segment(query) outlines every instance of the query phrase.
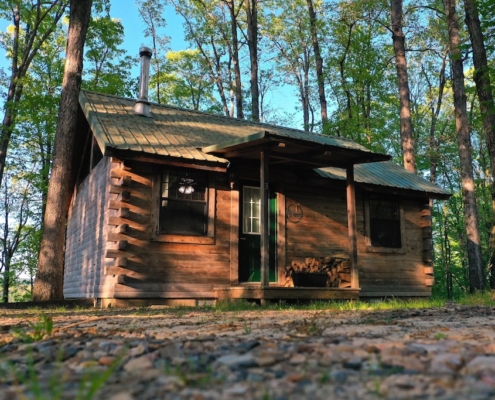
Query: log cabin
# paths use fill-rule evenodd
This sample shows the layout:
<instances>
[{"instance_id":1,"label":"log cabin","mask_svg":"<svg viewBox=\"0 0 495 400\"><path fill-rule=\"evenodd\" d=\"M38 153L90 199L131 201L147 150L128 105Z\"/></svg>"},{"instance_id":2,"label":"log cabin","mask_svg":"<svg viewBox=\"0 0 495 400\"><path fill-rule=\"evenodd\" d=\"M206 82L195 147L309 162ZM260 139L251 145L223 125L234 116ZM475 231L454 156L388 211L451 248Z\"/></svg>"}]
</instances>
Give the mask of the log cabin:
<instances>
[{"instance_id":1,"label":"log cabin","mask_svg":"<svg viewBox=\"0 0 495 400\"><path fill-rule=\"evenodd\" d=\"M432 242L430 199L447 199L450 195L447 191L391 162L389 155L377 153L347 139L150 103L147 98L146 55L142 53L144 76L138 101L85 91L80 92L78 151L73 161L74 187L67 223L64 279L64 296L68 299L93 299L101 306L135 304L195 304L223 299L343 299L430 296L433 283Z\"/></svg>"}]
</instances>

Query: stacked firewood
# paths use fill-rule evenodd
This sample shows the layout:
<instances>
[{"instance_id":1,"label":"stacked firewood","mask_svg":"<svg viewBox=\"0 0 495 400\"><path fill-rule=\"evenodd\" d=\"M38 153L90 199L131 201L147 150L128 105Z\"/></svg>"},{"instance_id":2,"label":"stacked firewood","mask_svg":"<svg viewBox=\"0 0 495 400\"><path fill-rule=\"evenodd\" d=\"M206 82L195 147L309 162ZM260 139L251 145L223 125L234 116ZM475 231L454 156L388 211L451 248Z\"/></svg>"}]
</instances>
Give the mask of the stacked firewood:
<instances>
[{"instance_id":1,"label":"stacked firewood","mask_svg":"<svg viewBox=\"0 0 495 400\"><path fill-rule=\"evenodd\" d=\"M351 287L351 280L350 261L347 255L343 254L335 254L337 255L315 258L317 257L310 257L303 259L297 259L292 261L291 264L286 266L286 270L285 287L294 287L292 276L293 273L313 273L327 274L328 277L326 287L347 288Z\"/></svg>"}]
</instances>

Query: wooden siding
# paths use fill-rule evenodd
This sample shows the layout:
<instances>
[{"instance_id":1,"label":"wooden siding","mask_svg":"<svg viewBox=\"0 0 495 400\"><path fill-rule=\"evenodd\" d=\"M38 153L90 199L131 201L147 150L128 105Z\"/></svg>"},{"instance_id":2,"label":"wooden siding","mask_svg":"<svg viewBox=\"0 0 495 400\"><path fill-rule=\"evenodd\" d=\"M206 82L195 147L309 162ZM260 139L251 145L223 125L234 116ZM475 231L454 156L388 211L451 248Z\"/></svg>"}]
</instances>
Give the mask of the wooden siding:
<instances>
[{"instance_id":1,"label":"wooden siding","mask_svg":"<svg viewBox=\"0 0 495 400\"><path fill-rule=\"evenodd\" d=\"M113 266L105 268L104 274L117 278L114 296L118 298L181 298L214 297L214 284L230 284L230 276L231 194L226 181L215 182L216 173L210 173L211 187L218 187L214 196L210 191L209 200L213 201L215 220L213 227L215 237L195 237L195 243L181 243L179 235L173 240L167 240L165 235L155 235L156 224L152 224L152 218L157 215L153 207L153 193L159 193L152 189L157 180L153 178L156 171L151 164L128 163L123 170L112 170L112 179L116 184L124 176L130 177L124 189L131 194L125 201L118 199L108 204L114 211L114 215L108 220L112 229L109 231L106 252L106 258L113 261ZM128 214L119 216L118 212L123 208L128 209ZM127 224L127 228L123 233L120 227Z\"/></svg>"},{"instance_id":2,"label":"wooden siding","mask_svg":"<svg viewBox=\"0 0 495 400\"><path fill-rule=\"evenodd\" d=\"M424 200L406 199L399 198L403 211L403 246L399 251L389 252L372 251L367 244L365 233L365 216L364 212L366 197L362 191L357 191L356 198L359 285L361 289L360 297L415 296L431 296L431 263L425 262L424 249L428 244L424 227ZM287 243L287 261L309 257L321 257L341 253L349 254L349 244L345 187L338 183L333 187L300 185L292 182L286 182L286 205L298 204L304 212L301 220L292 222L288 218L286 231Z\"/></svg>"},{"instance_id":3,"label":"wooden siding","mask_svg":"<svg viewBox=\"0 0 495 400\"><path fill-rule=\"evenodd\" d=\"M111 196L109 188L109 172L112 164L109 158L104 157L80 185L76 189L70 209L67 227L64 275L64 298L81 298L112 297L114 281L103 275L102 267L105 261L104 257L108 227L107 222L111 211L106 207Z\"/></svg>"},{"instance_id":4,"label":"wooden siding","mask_svg":"<svg viewBox=\"0 0 495 400\"><path fill-rule=\"evenodd\" d=\"M156 235L156 223L151 223L157 215L156 168L150 163L125 162L105 157L77 189L77 196L71 208L68 226L64 293L67 298L132 298L169 299L214 298L223 291L238 284L238 243L239 195L237 185L232 190L225 174L210 171L211 188L209 198L215 200L210 205L209 215L214 215L213 235L183 239L180 235L169 241L166 235ZM278 201L278 277L281 285L285 276L285 265L296 259L330 256L334 254L349 254L346 188L342 182L314 177L311 171L273 170L270 184L276 188ZM432 283L431 244L431 217L425 199L400 199L402 211L403 248L392 252L383 252L371 249L366 239L365 192L356 189L356 217L360 297L409 296L430 296ZM296 204L302 209L302 218L293 220L286 210ZM244 169L237 179L256 178L258 172ZM283 296L313 296L313 292L297 291L286 292ZM339 295L332 292L320 295L326 298ZM274 296L278 289L271 292Z\"/></svg>"}]
</instances>

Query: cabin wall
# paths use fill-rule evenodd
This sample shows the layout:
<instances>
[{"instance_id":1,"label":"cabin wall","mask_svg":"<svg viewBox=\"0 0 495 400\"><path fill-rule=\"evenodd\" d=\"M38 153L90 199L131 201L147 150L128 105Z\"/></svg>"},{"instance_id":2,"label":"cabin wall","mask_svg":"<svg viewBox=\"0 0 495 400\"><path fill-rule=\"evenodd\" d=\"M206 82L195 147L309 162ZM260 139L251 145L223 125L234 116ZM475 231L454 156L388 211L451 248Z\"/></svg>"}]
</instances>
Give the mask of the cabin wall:
<instances>
[{"instance_id":1,"label":"cabin wall","mask_svg":"<svg viewBox=\"0 0 495 400\"><path fill-rule=\"evenodd\" d=\"M105 209L110 195L109 190L109 173L111 164L106 156L100 161L86 178L76 189L69 211L66 236L65 262L64 273L64 298L92 298L101 297L102 292L111 297L113 291L113 282L102 274L108 227L107 223L109 210Z\"/></svg>"},{"instance_id":2,"label":"cabin wall","mask_svg":"<svg viewBox=\"0 0 495 400\"><path fill-rule=\"evenodd\" d=\"M112 210L109 222L111 229L109 234L106 254L109 265L105 269L104 273L117 279L114 296L121 299L143 298L170 299L214 298L214 285L228 285L230 281L231 192L222 175L212 175L216 188L215 203L215 233L213 238L197 237L197 242L190 242L179 235L174 236L173 241L161 240L152 230L152 219L157 217L153 212L153 187L156 168L152 164L136 163L116 164L112 170L112 189L117 195L109 205Z\"/></svg>"},{"instance_id":3,"label":"cabin wall","mask_svg":"<svg viewBox=\"0 0 495 400\"><path fill-rule=\"evenodd\" d=\"M404 217L401 222L403 229L403 247L397 252L370 252L366 243L365 216L365 193L357 189L356 196L358 243L358 261L360 297L412 296L431 296L431 283L427 285L431 277L428 264L424 260L424 238L422 218L422 204L425 200L411 200L401 199ZM303 215L301 219L292 221L287 215L286 242L287 265L293 260L299 260L309 257L323 257L344 253L349 254L349 243L347 219L347 204L345 188L343 182L317 181L305 180L311 184L302 186L290 178L285 183L286 206L299 205Z\"/></svg>"}]
</instances>

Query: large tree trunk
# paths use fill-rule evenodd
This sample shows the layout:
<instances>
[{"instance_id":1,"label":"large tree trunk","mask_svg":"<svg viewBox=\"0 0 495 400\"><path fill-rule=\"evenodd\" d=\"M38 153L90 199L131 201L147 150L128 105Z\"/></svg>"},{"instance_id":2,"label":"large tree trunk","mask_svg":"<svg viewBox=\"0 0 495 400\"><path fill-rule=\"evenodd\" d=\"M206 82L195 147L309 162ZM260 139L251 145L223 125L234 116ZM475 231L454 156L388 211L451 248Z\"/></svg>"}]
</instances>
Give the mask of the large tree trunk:
<instances>
[{"instance_id":1,"label":"large tree trunk","mask_svg":"<svg viewBox=\"0 0 495 400\"><path fill-rule=\"evenodd\" d=\"M455 0L443 0L447 19L449 39L449 45L452 73L453 77L454 103L458 145L460 159L462 194L463 199L469 269L470 293L480 290L484 290L484 279L479 231L478 214L475 192L475 183L473 178L472 155L470 132L467 116L467 98L465 89L462 56L460 49L460 41L458 21L455 6Z\"/></svg>"},{"instance_id":2,"label":"large tree trunk","mask_svg":"<svg viewBox=\"0 0 495 400\"><path fill-rule=\"evenodd\" d=\"M260 120L259 87L258 78L258 5L258 0L245 0L246 13L247 17L247 39L250 57L251 72L250 75L250 82L252 105L252 119L258 123Z\"/></svg>"},{"instance_id":3,"label":"large tree trunk","mask_svg":"<svg viewBox=\"0 0 495 400\"><path fill-rule=\"evenodd\" d=\"M316 70L318 89L319 98L321 110L321 115L323 128L324 128L328 119L327 108L327 104L325 92L325 88L323 68L323 60L320 49L319 45L317 23L317 18L315 8L314 10L313 0L307 0L308 9L310 21L310 25L311 35L312 38L316 64Z\"/></svg>"},{"instance_id":4,"label":"large tree trunk","mask_svg":"<svg viewBox=\"0 0 495 400\"><path fill-rule=\"evenodd\" d=\"M492 180L492 206L494 217L495 217L495 106L488 67L485 45L476 3L474 0L464 0L465 14L465 20L468 28L473 54L473 60L475 69L474 74L474 78L482 116L483 127L490 159ZM491 230L490 241L491 254L489 263L491 268L490 281L490 288L495 290L495 219L494 219Z\"/></svg>"},{"instance_id":5,"label":"large tree trunk","mask_svg":"<svg viewBox=\"0 0 495 400\"><path fill-rule=\"evenodd\" d=\"M413 173L417 172L415 160L413 133L413 126L410 107L410 91L408 81L407 63L405 53L405 36L402 29L402 21L403 15L402 0L391 0L391 21L392 35L399 90L400 110L400 124L401 144L405 169Z\"/></svg>"},{"instance_id":6,"label":"large tree trunk","mask_svg":"<svg viewBox=\"0 0 495 400\"><path fill-rule=\"evenodd\" d=\"M82 77L84 45L91 12L92 0L70 0L70 18L62 92L55 142L54 156L51 177L48 190L47 207L44 223L44 230L33 294L33 301L47 301L63 299L63 276L65 233L68 209L75 179L72 164L73 156L75 151L74 147L77 130L78 100Z\"/></svg>"}]
</instances>

